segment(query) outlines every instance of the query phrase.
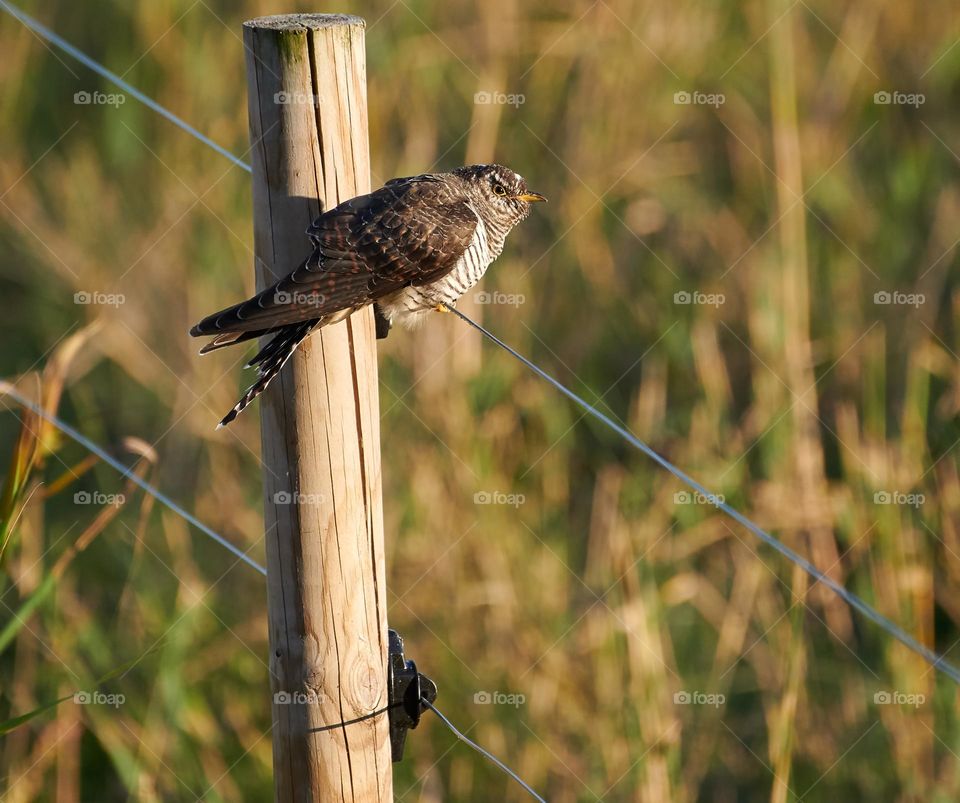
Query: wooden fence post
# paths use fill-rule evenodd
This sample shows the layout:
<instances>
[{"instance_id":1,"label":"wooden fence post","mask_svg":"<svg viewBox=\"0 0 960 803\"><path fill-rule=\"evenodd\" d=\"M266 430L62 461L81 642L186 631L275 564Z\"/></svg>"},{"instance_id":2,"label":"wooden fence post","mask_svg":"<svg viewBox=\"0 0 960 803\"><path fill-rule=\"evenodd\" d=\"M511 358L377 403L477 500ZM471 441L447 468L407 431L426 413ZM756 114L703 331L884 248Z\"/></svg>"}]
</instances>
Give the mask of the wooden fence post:
<instances>
[{"instance_id":1,"label":"wooden fence post","mask_svg":"<svg viewBox=\"0 0 960 803\"><path fill-rule=\"evenodd\" d=\"M310 730L364 715L387 704L387 637L376 348L372 313L369 309L310 335L261 399L265 501L275 789L276 801L392 801L388 715L320 733ZM298 14L261 18L244 23L252 153L254 217L257 286L260 290L296 267L311 249L304 231L323 207L369 191L369 169L363 19L341 15Z\"/></svg>"}]
</instances>

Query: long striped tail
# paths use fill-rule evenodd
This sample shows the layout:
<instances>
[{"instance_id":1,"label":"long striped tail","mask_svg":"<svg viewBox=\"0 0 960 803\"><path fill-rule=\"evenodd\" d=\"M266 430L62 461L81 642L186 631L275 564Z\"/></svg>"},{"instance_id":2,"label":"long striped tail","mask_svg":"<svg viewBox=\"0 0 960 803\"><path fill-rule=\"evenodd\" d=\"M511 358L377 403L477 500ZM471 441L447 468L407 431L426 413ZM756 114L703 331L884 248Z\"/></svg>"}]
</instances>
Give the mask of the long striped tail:
<instances>
[{"instance_id":1,"label":"long striped tail","mask_svg":"<svg viewBox=\"0 0 960 803\"><path fill-rule=\"evenodd\" d=\"M221 420L217 430L231 423L256 397L262 393L301 343L319 322L318 318L283 327L273 339L248 363L247 367L258 367L258 377L228 414Z\"/></svg>"}]
</instances>

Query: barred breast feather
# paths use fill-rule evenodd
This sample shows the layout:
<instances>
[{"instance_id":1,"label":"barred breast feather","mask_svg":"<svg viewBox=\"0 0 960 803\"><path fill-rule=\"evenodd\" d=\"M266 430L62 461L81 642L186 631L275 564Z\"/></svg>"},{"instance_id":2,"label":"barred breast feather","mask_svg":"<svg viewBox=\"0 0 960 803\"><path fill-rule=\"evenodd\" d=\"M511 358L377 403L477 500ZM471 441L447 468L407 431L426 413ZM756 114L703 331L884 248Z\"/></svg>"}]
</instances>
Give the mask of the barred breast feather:
<instances>
[{"instance_id":1,"label":"barred breast feather","mask_svg":"<svg viewBox=\"0 0 960 803\"><path fill-rule=\"evenodd\" d=\"M465 250L447 274L430 283L409 286L379 301L379 305L388 320L405 325L417 324L422 319L422 314L434 310L441 304L453 304L481 279L494 258L489 247L486 227L481 217L477 214L474 234Z\"/></svg>"}]
</instances>

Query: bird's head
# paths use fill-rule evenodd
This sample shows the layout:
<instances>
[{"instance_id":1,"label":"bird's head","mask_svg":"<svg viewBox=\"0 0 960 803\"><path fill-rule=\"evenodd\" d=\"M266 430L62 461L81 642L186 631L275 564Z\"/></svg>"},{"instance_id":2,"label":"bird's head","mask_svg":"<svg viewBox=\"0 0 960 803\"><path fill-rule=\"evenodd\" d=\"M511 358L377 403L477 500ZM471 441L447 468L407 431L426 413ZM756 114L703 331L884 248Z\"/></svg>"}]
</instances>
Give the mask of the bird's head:
<instances>
[{"instance_id":1,"label":"bird's head","mask_svg":"<svg viewBox=\"0 0 960 803\"><path fill-rule=\"evenodd\" d=\"M465 184L469 193L481 204L477 210L489 213L512 226L526 218L530 210L530 204L547 200L543 195L529 190L523 177L506 167L497 164L464 166L453 171Z\"/></svg>"}]
</instances>

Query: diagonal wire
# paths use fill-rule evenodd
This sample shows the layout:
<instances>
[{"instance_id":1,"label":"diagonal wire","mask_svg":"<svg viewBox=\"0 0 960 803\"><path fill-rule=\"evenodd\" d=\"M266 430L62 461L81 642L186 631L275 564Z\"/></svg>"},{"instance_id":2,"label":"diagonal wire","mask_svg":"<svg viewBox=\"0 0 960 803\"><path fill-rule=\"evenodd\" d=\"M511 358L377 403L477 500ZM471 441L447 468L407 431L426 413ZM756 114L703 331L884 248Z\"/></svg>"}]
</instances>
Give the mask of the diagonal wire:
<instances>
[{"instance_id":1,"label":"diagonal wire","mask_svg":"<svg viewBox=\"0 0 960 803\"><path fill-rule=\"evenodd\" d=\"M444 305L447 309L516 359L596 419L611 429L689 487L705 497L720 510L732 518L816 580L831 589L849 605L960 685L960 670L940 654L923 645L894 622L882 614L853 592L836 582L799 554L735 509L723 502L698 481L671 463L628 430L600 411L478 323L449 305Z\"/></svg>"},{"instance_id":2,"label":"diagonal wire","mask_svg":"<svg viewBox=\"0 0 960 803\"><path fill-rule=\"evenodd\" d=\"M137 89L118 75L90 57L35 19L5 0L0 0L0 8L19 21L36 34L74 58L82 64L118 86L145 105L216 151L242 169L251 172L251 166L240 159L220 145L190 125L185 121Z\"/></svg>"},{"instance_id":3,"label":"diagonal wire","mask_svg":"<svg viewBox=\"0 0 960 803\"><path fill-rule=\"evenodd\" d=\"M194 516L153 485L140 477L134 471L132 466L126 466L77 430L54 414L50 413L23 395L7 382L0 380L0 395L8 395L21 405L56 427L82 446L119 472L124 479L128 479L169 509L183 518L203 533L266 577L266 569L240 549Z\"/></svg>"},{"instance_id":4,"label":"diagonal wire","mask_svg":"<svg viewBox=\"0 0 960 803\"><path fill-rule=\"evenodd\" d=\"M422 697L420 703L430 709L455 735L459 739L488 759L516 781L534 798L541 803L547 802L536 792L515 772L494 755L466 736L453 725L451 721L426 699Z\"/></svg>"}]
</instances>

